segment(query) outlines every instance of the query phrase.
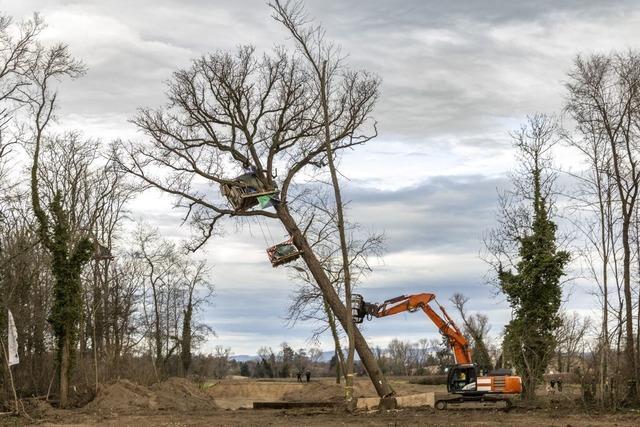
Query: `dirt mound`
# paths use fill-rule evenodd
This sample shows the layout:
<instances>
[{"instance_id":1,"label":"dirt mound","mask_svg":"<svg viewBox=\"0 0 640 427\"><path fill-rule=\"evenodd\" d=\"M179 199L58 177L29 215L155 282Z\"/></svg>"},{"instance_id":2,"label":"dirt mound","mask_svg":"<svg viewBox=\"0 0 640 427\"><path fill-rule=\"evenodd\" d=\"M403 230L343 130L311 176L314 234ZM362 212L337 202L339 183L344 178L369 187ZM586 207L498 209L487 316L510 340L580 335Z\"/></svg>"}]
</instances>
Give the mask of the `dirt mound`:
<instances>
[{"instance_id":1,"label":"dirt mound","mask_svg":"<svg viewBox=\"0 0 640 427\"><path fill-rule=\"evenodd\" d=\"M93 401L84 407L91 412L108 412L125 413L132 412L143 409L157 409L157 404L154 397L148 389L140 385L131 382L127 380L119 380L111 384L105 385L101 385Z\"/></svg>"},{"instance_id":2,"label":"dirt mound","mask_svg":"<svg viewBox=\"0 0 640 427\"><path fill-rule=\"evenodd\" d=\"M211 397L192 382L186 379L173 377L163 382L154 384L150 388L153 393L155 393L159 409L167 409L181 411L189 411L211 409L215 409L216 405Z\"/></svg>"},{"instance_id":3,"label":"dirt mound","mask_svg":"<svg viewBox=\"0 0 640 427\"><path fill-rule=\"evenodd\" d=\"M84 407L86 411L100 413L120 413L124 414L150 410L161 410L184 411L203 410L216 408L212 398L202 391L194 384L187 380L179 378L172 378L166 381L154 384L150 389L126 380L120 380L107 385L101 386L94 400Z\"/></svg>"}]
</instances>

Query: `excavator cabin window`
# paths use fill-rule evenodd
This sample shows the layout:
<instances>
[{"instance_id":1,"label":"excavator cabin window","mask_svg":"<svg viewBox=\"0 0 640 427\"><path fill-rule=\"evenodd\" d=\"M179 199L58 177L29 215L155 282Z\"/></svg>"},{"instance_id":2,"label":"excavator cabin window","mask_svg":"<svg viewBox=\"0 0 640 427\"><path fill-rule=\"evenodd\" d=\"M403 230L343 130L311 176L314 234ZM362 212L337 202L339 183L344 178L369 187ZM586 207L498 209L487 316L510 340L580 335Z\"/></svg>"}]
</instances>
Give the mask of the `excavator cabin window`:
<instances>
[{"instance_id":1,"label":"excavator cabin window","mask_svg":"<svg viewBox=\"0 0 640 427\"><path fill-rule=\"evenodd\" d=\"M449 369L448 376L448 388L449 392L476 391L475 383L476 385L477 376L476 367L472 365L466 365L464 366L453 366Z\"/></svg>"}]
</instances>

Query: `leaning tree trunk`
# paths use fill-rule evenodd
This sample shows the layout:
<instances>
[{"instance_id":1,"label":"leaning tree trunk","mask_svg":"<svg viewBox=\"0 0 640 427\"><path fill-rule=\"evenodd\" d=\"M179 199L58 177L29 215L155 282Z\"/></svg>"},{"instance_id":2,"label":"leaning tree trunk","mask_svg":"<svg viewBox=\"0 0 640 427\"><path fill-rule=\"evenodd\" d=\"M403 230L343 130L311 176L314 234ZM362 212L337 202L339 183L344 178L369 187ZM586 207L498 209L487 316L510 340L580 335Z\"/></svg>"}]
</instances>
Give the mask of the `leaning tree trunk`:
<instances>
[{"instance_id":1,"label":"leaning tree trunk","mask_svg":"<svg viewBox=\"0 0 640 427\"><path fill-rule=\"evenodd\" d=\"M276 211L282 223L292 238L295 246L302 252L302 257L323 294L329 306L345 330L347 330L349 317L345 307L326 274L321 264L313 252L311 247L288 210L284 202L277 206ZM354 327L354 336L355 348L377 392L380 397L394 396L395 392L388 383L366 341L359 329Z\"/></svg>"}]
</instances>

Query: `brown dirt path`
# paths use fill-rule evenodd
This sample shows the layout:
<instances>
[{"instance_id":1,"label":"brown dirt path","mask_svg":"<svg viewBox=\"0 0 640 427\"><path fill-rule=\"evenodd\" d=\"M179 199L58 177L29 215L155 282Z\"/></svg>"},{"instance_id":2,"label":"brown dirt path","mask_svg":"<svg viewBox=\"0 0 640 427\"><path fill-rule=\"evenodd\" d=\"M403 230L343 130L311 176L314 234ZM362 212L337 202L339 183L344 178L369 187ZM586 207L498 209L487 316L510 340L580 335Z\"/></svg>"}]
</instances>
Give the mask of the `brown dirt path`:
<instances>
[{"instance_id":1,"label":"brown dirt path","mask_svg":"<svg viewBox=\"0 0 640 427\"><path fill-rule=\"evenodd\" d=\"M39 424L45 426L125 426L140 427L165 426L324 426L358 425L363 426L512 426L522 427L526 426L591 427L636 426L640 425L640 414L625 414L590 416L583 414L555 414L551 412L531 411L505 413L498 411L475 410L437 411L425 409L382 412L359 413L352 415L334 410L259 410L219 411L208 413L175 413L120 416L97 419L81 414L71 414L65 419Z\"/></svg>"}]
</instances>

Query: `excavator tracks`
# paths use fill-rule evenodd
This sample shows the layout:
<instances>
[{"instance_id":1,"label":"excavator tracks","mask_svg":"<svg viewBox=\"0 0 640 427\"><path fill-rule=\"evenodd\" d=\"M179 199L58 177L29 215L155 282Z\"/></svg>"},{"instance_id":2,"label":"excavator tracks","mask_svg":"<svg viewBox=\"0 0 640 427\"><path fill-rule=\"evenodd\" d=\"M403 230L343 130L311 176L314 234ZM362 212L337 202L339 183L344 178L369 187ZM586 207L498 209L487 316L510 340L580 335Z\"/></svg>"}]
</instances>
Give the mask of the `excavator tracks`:
<instances>
[{"instance_id":1,"label":"excavator tracks","mask_svg":"<svg viewBox=\"0 0 640 427\"><path fill-rule=\"evenodd\" d=\"M443 395L436 395L435 405L435 409L439 410L456 409L502 409L505 411L509 411L513 405L511 398L507 395L492 394L488 394L477 396L469 396L453 394L445 394Z\"/></svg>"}]
</instances>

